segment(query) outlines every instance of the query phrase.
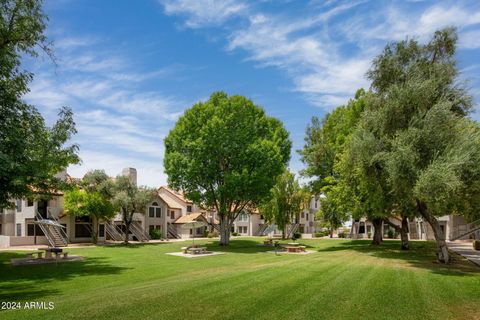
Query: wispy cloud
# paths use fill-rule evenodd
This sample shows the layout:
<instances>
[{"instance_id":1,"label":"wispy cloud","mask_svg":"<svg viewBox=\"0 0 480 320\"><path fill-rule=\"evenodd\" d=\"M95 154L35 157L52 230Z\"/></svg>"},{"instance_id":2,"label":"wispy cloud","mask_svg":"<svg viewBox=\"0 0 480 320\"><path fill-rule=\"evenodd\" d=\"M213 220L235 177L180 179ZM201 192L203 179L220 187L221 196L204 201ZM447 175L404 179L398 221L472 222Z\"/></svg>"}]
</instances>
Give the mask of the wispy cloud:
<instances>
[{"instance_id":1,"label":"wispy cloud","mask_svg":"<svg viewBox=\"0 0 480 320\"><path fill-rule=\"evenodd\" d=\"M387 42L404 39L408 36L417 38L421 41L427 40L435 30L446 26L455 25L460 29L460 48L471 49L478 48L480 8L468 4L451 2L435 3L429 6L424 4L412 4L407 7L401 3L368 3L364 1L351 2L341 1L316 2L312 1L310 5L311 11L295 15L266 12L252 6L238 10L236 15L245 21L232 31L225 22L234 15L220 13L229 12L223 9L210 11L219 13L222 18L215 21L220 28L223 22L228 33L226 50L233 51L240 50L247 53L247 60L258 62L260 66L278 68L285 71L292 80L294 86L292 90L301 92L310 103L327 109L347 101L358 88L368 86L365 74L373 58ZM212 1L194 1L195 5L163 3L168 14L180 14L186 17L186 25L193 28L198 28L205 25L194 21L202 21L202 11L198 7L207 7ZM239 3L229 4L225 1L224 5L236 7ZM412 5L419 5L414 10Z\"/></svg>"},{"instance_id":2,"label":"wispy cloud","mask_svg":"<svg viewBox=\"0 0 480 320\"><path fill-rule=\"evenodd\" d=\"M105 169L111 174L116 175L125 166L134 166L139 170L139 183L154 186L165 183L165 176L162 171L163 153L163 138L185 107L189 105L183 99L164 94L160 91L152 91L144 88L143 84L151 79L174 75L179 66L169 66L146 72L138 72L125 57L102 50L92 51L98 41L91 37L62 39L57 41L56 51L59 63L54 69L49 60L37 65L36 76L31 85L31 91L24 97L28 102L40 107L50 122L56 117L56 111L62 106L67 105L73 108L78 132L73 141L80 145L80 156L83 161L82 165L68 169L75 175L81 176L89 169Z\"/></svg>"},{"instance_id":3,"label":"wispy cloud","mask_svg":"<svg viewBox=\"0 0 480 320\"><path fill-rule=\"evenodd\" d=\"M242 14L246 11L248 7L247 4L242 1L234 0L213 0L201 1L181 0L177 1L167 0L160 0L160 3L164 6L166 14L170 15L175 14L179 14L187 16L185 23L187 27L196 28L207 26L218 25L230 18L237 15Z\"/></svg>"}]
</instances>

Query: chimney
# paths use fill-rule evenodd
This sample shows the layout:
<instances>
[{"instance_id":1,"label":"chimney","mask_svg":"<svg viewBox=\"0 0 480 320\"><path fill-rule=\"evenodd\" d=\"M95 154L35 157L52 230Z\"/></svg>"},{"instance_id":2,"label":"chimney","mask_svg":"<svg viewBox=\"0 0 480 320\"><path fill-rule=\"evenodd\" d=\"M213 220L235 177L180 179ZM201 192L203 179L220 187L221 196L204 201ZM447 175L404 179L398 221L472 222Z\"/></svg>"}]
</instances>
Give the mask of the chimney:
<instances>
[{"instance_id":1,"label":"chimney","mask_svg":"<svg viewBox=\"0 0 480 320\"><path fill-rule=\"evenodd\" d=\"M134 168L124 168L122 171L122 175L125 176L129 177L130 181L135 185L137 185L137 170Z\"/></svg>"}]
</instances>

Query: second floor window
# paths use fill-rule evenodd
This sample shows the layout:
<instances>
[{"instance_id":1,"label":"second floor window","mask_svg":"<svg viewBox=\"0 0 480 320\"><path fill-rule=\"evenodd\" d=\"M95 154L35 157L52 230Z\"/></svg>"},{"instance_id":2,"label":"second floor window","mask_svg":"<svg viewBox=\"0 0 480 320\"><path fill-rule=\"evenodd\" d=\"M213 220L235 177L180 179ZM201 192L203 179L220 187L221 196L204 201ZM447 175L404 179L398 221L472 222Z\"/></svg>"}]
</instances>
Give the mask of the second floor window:
<instances>
[{"instance_id":1,"label":"second floor window","mask_svg":"<svg viewBox=\"0 0 480 320\"><path fill-rule=\"evenodd\" d=\"M248 222L248 214L242 213L238 216L238 221L241 222Z\"/></svg>"},{"instance_id":2,"label":"second floor window","mask_svg":"<svg viewBox=\"0 0 480 320\"><path fill-rule=\"evenodd\" d=\"M159 207L157 202L153 202L151 206L149 208L149 217L154 218L152 217L161 218L161 207Z\"/></svg>"},{"instance_id":3,"label":"second floor window","mask_svg":"<svg viewBox=\"0 0 480 320\"><path fill-rule=\"evenodd\" d=\"M192 206L191 205L187 205L187 212L190 213L192 212Z\"/></svg>"},{"instance_id":4,"label":"second floor window","mask_svg":"<svg viewBox=\"0 0 480 320\"><path fill-rule=\"evenodd\" d=\"M22 210L22 201L21 199L17 199L16 204L16 210L17 212L21 212Z\"/></svg>"}]
</instances>

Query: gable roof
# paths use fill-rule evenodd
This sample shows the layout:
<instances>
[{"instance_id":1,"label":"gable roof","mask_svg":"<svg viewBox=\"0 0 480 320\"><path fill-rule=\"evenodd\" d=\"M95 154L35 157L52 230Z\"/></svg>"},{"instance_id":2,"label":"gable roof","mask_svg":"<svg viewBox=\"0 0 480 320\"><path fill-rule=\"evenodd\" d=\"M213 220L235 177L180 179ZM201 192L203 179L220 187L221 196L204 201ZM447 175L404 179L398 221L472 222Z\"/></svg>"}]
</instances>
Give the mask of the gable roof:
<instances>
[{"instance_id":1,"label":"gable roof","mask_svg":"<svg viewBox=\"0 0 480 320\"><path fill-rule=\"evenodd\" d=\"M180 200L186 203L190 204L194 203L192 201L186 198L185 197L183 193L173 190L165 186L160 186L158 190L163 189L167 191L174 196Z\"/></svg>"},{"instance_id":2,"label":"gable roof","mask_svg":"<svg viewBox=\"0 0 480 320\"><path fill-rule=\"evenodd\" d=\"M195 212L197 213L193 213L183 216L180 217L172 223L176 224L182 224L194 221L203 221L207 222L205 216L200 212Z\"/></svg>"},{"instance_id":3,"label":"gable roof","mask_svg":"<svg viewBox=\"0 0 480 320\"><path fill-rule=\"evenodd\" d=\"M159 198L165 202L169 208L176 209L181 209L181 206L174 201L169 198L169 197L158 194Z\"/></svg>"}]
</instances>

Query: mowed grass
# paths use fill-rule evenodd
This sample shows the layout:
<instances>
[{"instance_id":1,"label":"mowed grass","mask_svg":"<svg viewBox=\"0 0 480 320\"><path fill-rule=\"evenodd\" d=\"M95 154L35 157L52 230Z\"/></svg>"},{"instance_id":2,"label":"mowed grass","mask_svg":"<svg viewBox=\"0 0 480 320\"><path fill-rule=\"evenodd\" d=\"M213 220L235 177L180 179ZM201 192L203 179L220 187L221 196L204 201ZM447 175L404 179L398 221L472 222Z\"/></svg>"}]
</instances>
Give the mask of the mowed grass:
<instances>
[{"instance_id":1,"label":"mowed grass","mask_svg":"<svg viewBox=\"0 0 480 320\"><path fill-rule=\"evenodd\" d=\"M26 310L0 311L0 319L363 319L480 319L480 269L457 256L454 265L444 266L436 263L432 242L414 242L409 253L398 250L399 242L389 241L378 247L371 246L368 241L330 240L299 240L317 252L307 255L277 255L265 252L268 248L256 246L260 238L233 239L230 248L219 248L214 241L200 241L212 250L225 251L224 255L189 259L164 254L179 251L186 242L68 249L70 253L86 257L83 262L17 267L10 266L10 258L25 256L18 252L0 252L0 301L54 301L55 310Z\"/></svg>"}]
</instances>

